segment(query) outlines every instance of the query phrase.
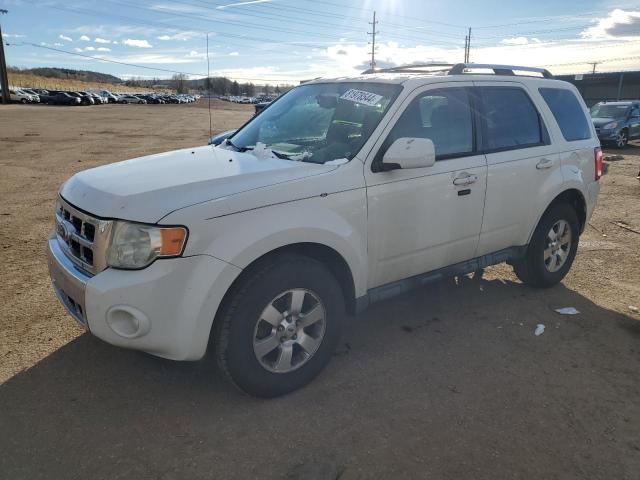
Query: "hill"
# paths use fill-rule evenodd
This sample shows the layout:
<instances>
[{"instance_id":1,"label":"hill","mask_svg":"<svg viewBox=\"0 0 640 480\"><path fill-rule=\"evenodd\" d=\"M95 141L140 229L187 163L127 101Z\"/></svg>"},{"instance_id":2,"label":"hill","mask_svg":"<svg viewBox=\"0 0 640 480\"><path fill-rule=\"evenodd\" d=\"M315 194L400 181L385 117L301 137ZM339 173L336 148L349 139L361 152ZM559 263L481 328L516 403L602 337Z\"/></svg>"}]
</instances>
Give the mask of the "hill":
<instances>
[{"instance_id":1,"label":"hill","mask_svg":"<svg viewBox=\"0 0 640 480\"><path fill-rule=\"evenodd\" d=\"M123 80L113 75L98 72L83 70L77 70L52 67L44 67L40 68L20 69L13 68L9 68L9 73L15 73L36 75L40 77L80 81L84 82L118 84L123 82Z\"/></svg>"}]
</instances>

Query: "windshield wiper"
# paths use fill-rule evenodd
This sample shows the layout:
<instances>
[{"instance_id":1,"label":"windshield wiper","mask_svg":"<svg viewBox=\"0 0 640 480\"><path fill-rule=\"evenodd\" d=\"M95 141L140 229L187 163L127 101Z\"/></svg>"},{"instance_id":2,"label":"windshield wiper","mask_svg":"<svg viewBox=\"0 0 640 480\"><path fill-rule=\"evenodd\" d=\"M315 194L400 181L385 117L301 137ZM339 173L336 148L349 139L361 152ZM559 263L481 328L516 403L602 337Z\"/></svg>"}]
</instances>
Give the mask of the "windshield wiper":
<instances>
[{"instance_id":1,"label":"windshield wiper","mask_svg":"<svg viewBox=\"0 0 640 480\"><path fill-rule=\"evenodd\" d=\"M225 141L226 144L229 145L237 151L240 152L245 152L249 150L250 150L250 148L244 147L240 147L233 143L231 139L227 138Z\"/></svg>"}]
</instances>

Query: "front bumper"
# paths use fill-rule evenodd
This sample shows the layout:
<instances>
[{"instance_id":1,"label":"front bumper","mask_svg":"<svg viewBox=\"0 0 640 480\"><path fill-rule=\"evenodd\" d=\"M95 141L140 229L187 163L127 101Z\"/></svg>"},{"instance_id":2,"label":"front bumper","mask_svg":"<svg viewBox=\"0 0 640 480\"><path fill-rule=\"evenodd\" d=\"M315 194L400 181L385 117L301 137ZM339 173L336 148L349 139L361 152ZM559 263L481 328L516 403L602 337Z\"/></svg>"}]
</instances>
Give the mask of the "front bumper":
<instances>
[{"instance_id":1,"label":"front bumper","mask_svg":"<svg viewBox=\"0 0 640 480\"><path fill-rule=\"evenodd\" d=\"M85 293L86 285L90 277L79 270L75 266L64 253L54 235L48 242L48 264L49 272L55 294L59 300L69 313L83 328L87 329L87 323L85 313Z\"/></svg>"},{"instance_id":2,"label":"front bumper","mask_svg":"<svg viewBox=\"0 0 640 480\"><path fill-rule=\"evenodd\" d=\"M201 255L158 260L143 270L121 270L109 268L91 277L84 274L66 257L55 238L48 242L48 258L50 274L57 297L73 318L97 337L113 345L142 351L162 357L177 360L199 360L206 351L213 320L224 295L242 270L208 255Z\"/></svg>"},{"instance_id":3,"label":"front bumper","mask_svg":"<svg viewBox=\"0 0 640 480\"><path fill-rule=\"evenodd\" d=\"M606 130L596 129L596 131L598 138L601 142L611 142L616 140L618 135L618 131L616 130Z\"/></svg>"}]
</instances>

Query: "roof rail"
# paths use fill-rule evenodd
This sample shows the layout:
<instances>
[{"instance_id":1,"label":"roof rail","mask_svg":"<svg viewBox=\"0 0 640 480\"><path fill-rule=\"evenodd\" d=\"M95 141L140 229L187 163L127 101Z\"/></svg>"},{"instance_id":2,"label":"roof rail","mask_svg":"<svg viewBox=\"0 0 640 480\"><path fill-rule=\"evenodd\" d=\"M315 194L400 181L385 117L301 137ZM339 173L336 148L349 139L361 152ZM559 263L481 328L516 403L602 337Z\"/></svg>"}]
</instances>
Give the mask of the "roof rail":
<instances>
[{"instance_id":1,"label":"roof rail","mask_svg":"<svg viewBox=\"0 0 640 480\"><path fill-rule=\"evenodd\" d=\"M465 70L470 69L486 69L493 70L494 74L499 75L516 75L513 71L521 71L532 72L541 74L545 78L553 78L553 76L547 69L534 67L518 66L509 65L487 64L464 63L460 63L453 66L448 73L450 75L457 75L466 73Z\"/></svg>"},{"instance_id":2,"label":"roof rail","mask_svg":"<svg viewBox=\"0 0 640 480\"><path fill-rule=\"evenodd\" d=\"M417 63L415 64L410 64L380 69L368 69L362 72L362 74L385 73L429 73L429 71L422 70L423 68L434 67L441 67L441 70L434 70L437 71L448 71L452 67L454 67L454 64L446 63Z\"/></svg>"}]
</instances>

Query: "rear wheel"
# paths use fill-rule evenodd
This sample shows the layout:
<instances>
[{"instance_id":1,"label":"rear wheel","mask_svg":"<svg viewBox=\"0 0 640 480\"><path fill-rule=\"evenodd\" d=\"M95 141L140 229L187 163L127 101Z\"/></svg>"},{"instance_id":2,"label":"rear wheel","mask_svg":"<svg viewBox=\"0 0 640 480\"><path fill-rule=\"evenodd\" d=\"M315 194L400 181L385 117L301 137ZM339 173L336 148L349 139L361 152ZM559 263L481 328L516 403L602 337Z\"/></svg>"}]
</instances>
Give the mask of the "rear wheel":
<instances>
[{"instance_id":1,"label":"rear wheel","mask_svg":"<svg viewBox=\"0 0 640 480\"><path fill-rule=\"evenodd\" d=\"M568 204L558 204L551 207L541 219L534 233L524 258L514 263L514 270L519 279L525 283L535 287L546 288L558 284L566 275L570 269L577 252L580 231L578 219L574 208Z\"/></svg>"},{"instance_id":2,"label":"rear wheel","mask_svg":"<svg viewBox=\"0 0 640 480\"><path fill-rule=\"evenodd\" d=\"M28 100L24 98L20 100L22 104L27 104L28 102Z\"/></svg>"},{"instance_id":3,"label":"rear wheel","mask_svg":"<svg viewBox=\"0 0 640 480\"><path fill-rule=\"evenodd\" d=\"M229 380L245 393L261 397L272 397L288 393L307 384L321 371L328 362L339 338L344 315L344 299L338 282L323 264L313 259L298 255L287 254L270 259L248 272L240 281L216 319L215 348L218 364Z\"/></svg>"}]
</instances>

